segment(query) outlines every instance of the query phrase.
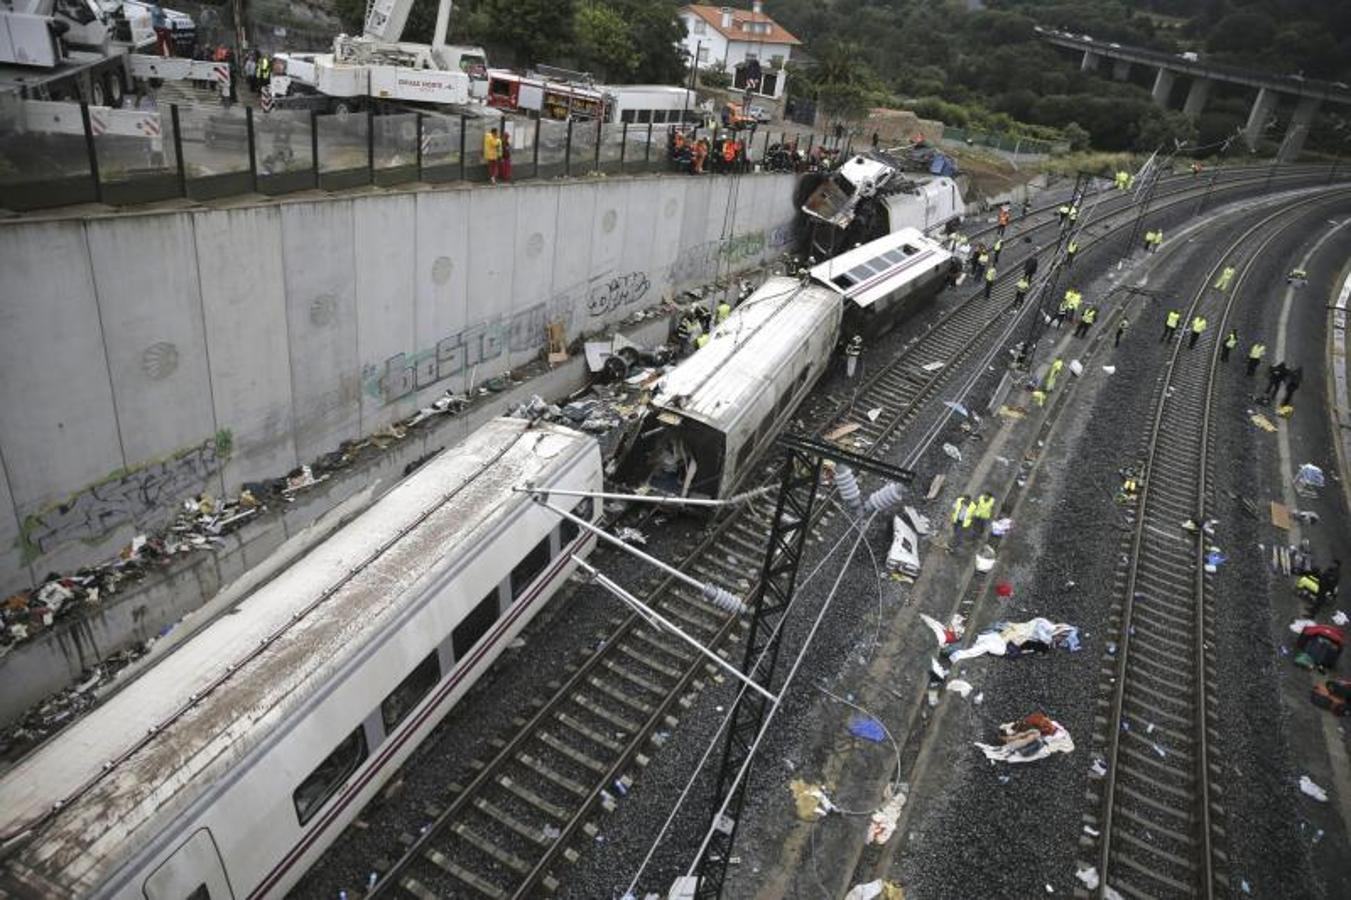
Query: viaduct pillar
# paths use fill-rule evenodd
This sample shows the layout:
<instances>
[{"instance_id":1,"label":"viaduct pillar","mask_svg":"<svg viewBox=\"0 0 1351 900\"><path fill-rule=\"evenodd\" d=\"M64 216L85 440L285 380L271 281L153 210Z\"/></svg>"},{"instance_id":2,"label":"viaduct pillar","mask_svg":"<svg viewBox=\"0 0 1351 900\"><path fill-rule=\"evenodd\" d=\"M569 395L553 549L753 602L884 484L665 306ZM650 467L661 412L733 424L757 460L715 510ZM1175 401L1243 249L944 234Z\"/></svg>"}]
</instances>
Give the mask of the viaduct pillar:
<instances>
[{"instance_id":1,"label":"viaduct pillar","mask_svg":"<svg viewBox=\"0 0 1351 900\"><path fill-rule=\"evenodd\" d=\"M1321 102L1317 97L1303 97L1298 102L1278 153L1278 162L1293 162L1301 152Z\"/></svg>"},{"instance_id":2,"label":"viaduct pillar","mask_svg":"<svg viewBox=\"0 0 1351 900\"><path fill-rule=\"evenodd\" d=\"M1128 60L1122 59L1114 59L1113 64L1112 75L1115 80L1124 81L1128 79L1130 74L1131 64Z\"/></svg>"},{"instance_id":3,"label":"viaduct pillar","mask_svg":"<svg viewBox=\"0 0 1351 900\"><path fill-rule=\"evenodd\" d=\"M1085 50L1081 62L1081 71L1096 71L1101 57L1096 53L1090 50Z\"/></svg>"},{"instance_id":4,"label":"viaduct pillar","mask_svg":"<svg viewBox=\"0 0 1351 900\"><path fill-rule=\"evenodd\" d=\"M1275 109L1279 98L1278 94L1269 88L1263 87L1259 91L1250 112L1248 120L1244 130L1244 139L1249 149L1255 149L1266 127L1268 120Z\"/></svg>"},{"instance_id":5,"label":"viaduct pillar","mask_svg":"<svg viewBox=\"0 0 1351 900\"><path fill-rule=\"evenodd\" d=\"M1169 101L1175 81L1175 76L1172 71L1161 66L1157 72L1152 91L1152 97L1155 103L1162 108L1167 109Z\"/></svg>"},{"instance_id":6,"label":"viaduct pillar","mask_svg":"<svg viewBox=\"0 0 1351 900\"><path fill-rule=\"evenodd\" d=\"M1194 78L1189 89L1183 112L1190 119L1195 120L1203 111L1208 99L1213 82L1209 79L1198 76Z\"/></svg>"}]
</instances>

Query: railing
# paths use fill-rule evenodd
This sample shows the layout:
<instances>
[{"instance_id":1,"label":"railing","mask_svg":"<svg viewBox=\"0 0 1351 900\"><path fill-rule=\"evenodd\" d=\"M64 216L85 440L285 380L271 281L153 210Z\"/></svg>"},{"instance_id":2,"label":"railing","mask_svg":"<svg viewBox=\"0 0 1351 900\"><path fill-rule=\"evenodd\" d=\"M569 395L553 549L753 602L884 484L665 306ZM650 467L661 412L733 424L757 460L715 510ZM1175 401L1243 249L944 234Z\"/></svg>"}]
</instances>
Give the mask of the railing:
<instances>
[{"instance_id":1,"label":"railing","mask_svg":"<svg viewBox=\"0 0 1351 900\"><path fill-rule=\"evenodd\" d=\"M964 129L959 127L946 126L941 141L986 147L1000 151L1018 154L1032 154L1055 155L1067 153L1070 149L1068 142L1055 142L1023 137L1007 134Z\"/></svg>"},{"instance_id":2,"label":"railing","mask_svg":"<svg viewBox=\"0 0 1351 900\"><path fill-rule=\"evenodd\" d=\"M157 109L121 109L37 100L8 100L0 108L0 208L23 211L86 203L129 205L179 198L202 201L250 193L277 195L311 189L336 190L366 185L388 186L405 183L485 182L490 178L483 155L483 133L496 126L511 135L511 180L679 170L670 157L672 125L551 120L414 112L380 115L275 109L267 113L246 105L162 105ZM758 169L774 145L792 143L805 152L835 143L814 133L759 130L741 133L748 164L727 168L711 160L705 171ZM717 128L694 130L696 136L717 139L729 133Z\"/></svg>"}]
</instances>

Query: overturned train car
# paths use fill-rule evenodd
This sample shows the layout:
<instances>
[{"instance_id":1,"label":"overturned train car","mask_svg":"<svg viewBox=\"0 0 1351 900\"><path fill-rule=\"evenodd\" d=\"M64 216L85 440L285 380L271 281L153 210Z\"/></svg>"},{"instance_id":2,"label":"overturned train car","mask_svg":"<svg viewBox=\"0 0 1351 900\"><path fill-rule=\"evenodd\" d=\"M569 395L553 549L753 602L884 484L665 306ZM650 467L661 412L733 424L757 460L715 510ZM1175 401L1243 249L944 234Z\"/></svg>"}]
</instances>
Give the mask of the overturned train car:
<instances>
[{"instance_id":1,"label":"overturned train car","mask_svg":"<svg viewBox=\"0 0 1351 900\"><path fill-rule=\"evenodd\" d=\"M667 493L685 496L725 497L731 494L749 468L823 373L836 346L858 334L870 340L913 315L941 289L952 257L940 244L908 227L813 268L808 280L772 276L713 331L709 342L656 383L647 420L621 475L628 481L646 481Z\"/></svg>"}]
</instances>

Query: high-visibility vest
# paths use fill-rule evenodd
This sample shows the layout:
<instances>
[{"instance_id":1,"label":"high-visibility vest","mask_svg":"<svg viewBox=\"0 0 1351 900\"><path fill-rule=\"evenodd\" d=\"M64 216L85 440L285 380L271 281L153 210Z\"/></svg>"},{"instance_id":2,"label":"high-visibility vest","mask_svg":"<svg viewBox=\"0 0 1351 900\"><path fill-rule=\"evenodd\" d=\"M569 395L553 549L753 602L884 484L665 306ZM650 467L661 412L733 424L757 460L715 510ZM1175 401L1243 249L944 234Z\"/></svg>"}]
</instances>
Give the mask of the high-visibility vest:
<instances>
[{"instance_id":1,"label":"high-visibility vest","mask_svg":"<svg viewBox=\"0 0 1351 900\"><path fill-rule=\"evenodd\" d=\"M1164 236L1162 230L1154 231L1153 240L1156 245L1162 243Z\"/></svg>"},{"instance_id":2,"label":"high-visibility vest","mask_svg":"<svg viewBox=\"0 0 1351 900\"><path fill-rule=\"evenodd\" d=\"M994 245L993 250L995 254L999 254L1001 251L1003 246L1003 242L1002 238L997 239Z\"/></svg>"},{"instance_id":3,"label":"high-visibility vest","mask_svg":"<svg viewBox=\"0 0 1351 900\"><path fill-rule=\"evenodd\" d=\"M1262 358L1266 349L1264 344L1260 343L1254 343L1251 348L1248 355L1250 359L1257 360Z\"/></svg>"},{"instance_id":4,"label":"high-visibility vest","mask_svg":"<svg viewBox=\"0 0 1351 900\"><path fill-rule=\"evenodd\" d=\"M986 269L985 276L985 281L988 283L993 283L996 279L996 272L995 267L991 266Z\"/></svg>"},{"instance_id":5,"label":"high-visibility vest","mask_svg":"<svg viewBox=\"0 0 1351 900\"><path fill-rule=\"evenodd\" d=\"M1077 253L1078 248L1078 244L1076 240L1071 240L1068 245L1067 249L1067 253L1072 256Z\"/></svg>"},{"instance_id":6,"label":"high-visibility vest","mask_svg":"<svg viewBox=\"0 0 1351 900\"><path fill-rule=\"evenodd\" d=\"M960 525L964 527L970 525L972 512L974 505L966 496L959 496L956 500L954 504L951 520L955 525Z\"/></svg>"},{"instance_id":7,"label":"high-visibility vest","mask_svg":"<svg viewBox=\"0 0 1351 900\"><path fill-rule=\"evenodd\" d=\"M1179 325L1181 316L1178 311L1175 310L1168 313L1166 321L1167 327L1171 328L1175 328Z\"/></svg>"},{"instance_id":8,"label":"high-visibility vest","mask_svg":"<svg viewBox=\"0 0 1351 900\"><path fill-rule=\"evenodd\" d=\"M985 267L989 265L989 254L985 252L981 252L977 257L977 261L980 266Z\"/></svg>"},{"instance_id":9,"label":"high-visibility vest","mask_svg":"<svg viewBox=\"0 0 1351 900\"><path fill-rule=\"evenodd\" d=\"M986 522L992 518L994 511L994 498L988 494L981 494L975 504L975 518Z\"/></svg>"},{"instance_id":10,"label":"high-visibility vest","mask_svg":"<svg viewBox=\"0 0 1351 900\"><path fill-rule=\"evenodd\" d=\"M1232 350L1237 346L1238 340L1236 333L1232 332L1226 339L1224 345L1227 349Z\"/></svg>"},{"instance_id":11,"label":"high-visibility vest","mask_svg":"<svg viewBox=\"0 0 1351 900\"><path fill-rule=\"evenodd\" d=\"M1086 324L1091 324L1095 321L1097 313L1097 307L1090 307L1083 313L1082 322Z\"/></svg>"},{"instance_id":12,"label":"high-visibility vest","mask_svg":"<svg viewBox=\"0 0 1351 900\"><path fill-rule=\"evenodd\" d=\"M720 323L726 320L730 316L731 308L726 302L719 304L716 311L716 322Z\"/></svg>"},{"instance_id":13,"label":"high-visibility vest","mask_svg":"<svg viewBox=\"0 0 1351 900\"><path fill-rule=\"evenodd\" d=\"M1075 290L1070 290L1066 292L1065 301L1066 308L1073 311L1078 309L1082 302L1082 294Z\"/></svg>"},{"instance_id":14,"label":"high-visibility vest","mask_svg":"<svg viewBox=\"0 0 1351 900\"><path fill-rule=\"evenodd\" d=\"M695 341L696 348L702 348L710 341L710 335L706 333L702 333Z\"/></svg>"},{"instance_id":15,"label":"high-visibility vest","mask_svg":"<svg viewBox=\"0 0 1351 900\"><path fill-rule=\"evenodd\" d=\"M1067 205L1061 205L1058 209L1058 214L1062 216L1068 216L1070 209Z\"/></svg>"},{"instance_id":16,"label":"high-visibility vest","mask_svg":"<svg viewBox=\"0 0 1351 900\"><path fill-rule=\"evenodd\" d=\"M1074 205L1070 207L1068 215L1070 221L1076 221L1079 211L1077 205Z\"/></svg>"},{"instance_id":17,"label":"high-visibility vest","mask_svg":"<svg viewBox=\"0 0 1351 900\"><path fill-rule=\"evenodd\" d=\"M1017 289L1020 293L1024 293L1030 289L1030 281L1025 277L1020 278L1016 285Z\"/></svg>"},{"instance_id":18,"label":"high-visibility vest","mask_svg":"<svg viewBox=\"0 0 1351 900\"><path fill-rule=\"evenodd\" d=\"M1199 334L1205 331L1208 326L1207 320L1203 317L1197 315L1192 322L1191 329L1194 333Z\"/></svg>"},{"instance_id":19,"label":"high-visibility vest","mask_svg":"<svg viewBox=\"0 0 1351 900\"><path fill-rule=\"evenodd\" d=\"M1320 584L1318 579L1311 574L1306 573L1299 578L1297 582L1297 589L1303 590L1315 595L1319 594L1320 588Z\"/></svg>"}]
</instances>

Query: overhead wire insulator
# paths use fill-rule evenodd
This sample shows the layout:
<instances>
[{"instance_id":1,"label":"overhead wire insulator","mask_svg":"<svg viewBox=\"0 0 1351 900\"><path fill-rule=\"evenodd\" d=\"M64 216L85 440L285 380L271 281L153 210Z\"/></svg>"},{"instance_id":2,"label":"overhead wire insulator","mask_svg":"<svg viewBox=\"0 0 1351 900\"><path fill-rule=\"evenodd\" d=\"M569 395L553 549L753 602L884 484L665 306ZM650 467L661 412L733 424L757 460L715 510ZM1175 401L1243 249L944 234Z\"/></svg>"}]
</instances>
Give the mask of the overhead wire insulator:
<instances>
[{"instance_id":1,"label":"overhead wire insulator","mask_svg":"<svg viewBox=\"0 0 1351 900\"><path fill-rule=\"evenodd\" d=\"M852 517L857 518L862 514L863 510L861 499L861 492L855 474L848 466L838 465L835 470L834 481L841 499L846 509Z\"/></svg>"},{"instance_id":2,"label":"overhead wire insulator","mask_svg":"<svg viewBox=\"0 0 1351 900\"><path fill-rule=\"evenodd\" d=\"M746 611L745 604L738 598L719 586L706 582L702 587L702 595L705 601L716 607L734 615L743 615Z\"/></svg>"},{"instance_id":3,"label":"overhead wire insulator","mask_svg":"<svg viewBox=\"0 0 1351 900\"><path fill-rule=\"evenodd\" d=\"M903 489L899 483L889 481L886 485L871 494L864 505L865 511L869 513L893 513L899 510L904 503Z\"/></svg>"}]
</instances>

